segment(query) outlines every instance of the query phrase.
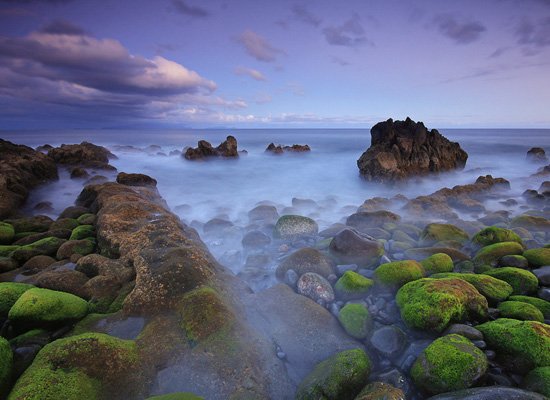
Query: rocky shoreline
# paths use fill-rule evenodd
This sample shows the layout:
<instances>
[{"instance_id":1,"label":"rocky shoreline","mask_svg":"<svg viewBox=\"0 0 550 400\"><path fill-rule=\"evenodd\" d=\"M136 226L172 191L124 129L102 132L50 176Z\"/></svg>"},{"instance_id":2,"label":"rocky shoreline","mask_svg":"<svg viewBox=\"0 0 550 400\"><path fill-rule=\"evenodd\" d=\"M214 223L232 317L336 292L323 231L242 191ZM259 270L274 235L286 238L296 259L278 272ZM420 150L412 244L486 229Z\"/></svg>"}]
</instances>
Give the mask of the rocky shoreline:
<instances>
[{"instance_id":1,"label":"rocky shoreline","mask_svg":"<svg viewBox=\"0 0 550 400\"><path fill-rule=\"evenodd\" d=\"M96 399L109 398L246 399L425 399L543 399L550 394L550 248L547 182L523 195L528 207L520 216L487 208L487 202L507 204L510 185L505 179L482 175L474 182L411 199L403 197L368 199L345 219L321 231L313 215L322 208L312 199L293 199L294 215L263 203L248 212L248 225L241 227L221 218L186 226L170 210L158 192L154 176L120 173L113 179L96 177L115 173L109 163L114 154L91 143L48 149L48 155L2 141L3 212L0 227L0 307L2 313L0 386L7 399ZM57 168L82 169L90 178L73 205L54 220L44 216L28 217L14 213L27 196L17 185L28 181L27 192L39 183L57 177ZM232 253L215 258L207 246L228 238L241 243L240 257L247 259L243 270L237 277L229 270ZM253 292L249 286L276 279L281 283ZM465 213L483 213L483 217L467 221L459 217Z\"/></svg>"}]
</instances>

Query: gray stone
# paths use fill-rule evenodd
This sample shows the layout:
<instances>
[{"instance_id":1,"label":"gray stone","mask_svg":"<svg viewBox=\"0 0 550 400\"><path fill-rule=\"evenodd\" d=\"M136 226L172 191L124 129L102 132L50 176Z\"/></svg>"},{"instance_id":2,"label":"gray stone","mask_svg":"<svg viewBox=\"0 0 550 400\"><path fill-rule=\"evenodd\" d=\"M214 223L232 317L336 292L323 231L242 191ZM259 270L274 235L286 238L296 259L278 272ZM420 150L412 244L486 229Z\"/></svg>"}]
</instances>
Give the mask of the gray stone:
<instances>
[{"instance_id":1,"label":"gray stone","mask_svg":"<svg viewBox=\"0 0 550 400\"><path fill-rule=\"evenodd\" d=\"M374 331L370 339L371 345L380 353L384 356L391 358L395 357L402 349L405 345L406 338L404 332L396 326L385 326Z\"/></svg>"},{"instance_id":2,"label":"gray stone","mask_svg":"<svg viewBox=\"0 0 550 400\"><path fill-rule=\"evenodd\" d=\"M471 340L483 340L483 335L480 331L475 328L465 324L451 324L442 335L443 336L450 334L458 334L463 336Z\"/></svg>"},{"instance_id":3,"label":"gray stone","mask_svg":"<svg viewBox=\"0 0 550 400\"><path fill-rule=\"evenodd\" d=\"M315 273L304 273L299 279L297 283L297 292L302 295L308 297L316 302L322 300L325 304L334 301L334 292L332 287L328 281L320 275Z\"/></svg>"},{"instance_id":4,"label":"gray stone","mask_svg":"<svg viewBox=\"0 0 550 400\"><path fill-rule=\"evenodd\" d=\"M543 285L550 285L550 266L545 266L532 270L532 272L538 279L540 284Z\"/></svg>"},{"instance_id":5,"label":"gray stone","mask_svg":"<svg viewBox=\"0 0 550 400\"><path fill-rule=\"evenodd\" d=\"M452 392L437 395L429 398L429 400L492 400L496 399L503 400L546 400L546 397L540 394L515 388L498 386L493 386L491 387L484 387L474 388Z\"/></svg>"}]
</instances>

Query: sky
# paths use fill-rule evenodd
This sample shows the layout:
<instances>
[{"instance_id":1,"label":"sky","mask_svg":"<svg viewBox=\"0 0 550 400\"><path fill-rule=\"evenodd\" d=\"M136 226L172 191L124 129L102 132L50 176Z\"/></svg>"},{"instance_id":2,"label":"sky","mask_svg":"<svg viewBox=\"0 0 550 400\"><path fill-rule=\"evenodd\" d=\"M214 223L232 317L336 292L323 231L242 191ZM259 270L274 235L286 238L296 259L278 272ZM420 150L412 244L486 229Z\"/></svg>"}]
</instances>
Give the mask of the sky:
<instances>
[{"instance_id":1,"label":"sky","mask_svg":"<svg viewBox=\"0 0 550 400\"><path fill-rule=\"evenodd\" d=\"M427 127L550 128L550 0L271 0L0 0L0 129L151 128L201 128L224 127L247 128L277 127L284 128L366 128L381 120L410 118L426 122Z\"/></svg>"}]
</instances>

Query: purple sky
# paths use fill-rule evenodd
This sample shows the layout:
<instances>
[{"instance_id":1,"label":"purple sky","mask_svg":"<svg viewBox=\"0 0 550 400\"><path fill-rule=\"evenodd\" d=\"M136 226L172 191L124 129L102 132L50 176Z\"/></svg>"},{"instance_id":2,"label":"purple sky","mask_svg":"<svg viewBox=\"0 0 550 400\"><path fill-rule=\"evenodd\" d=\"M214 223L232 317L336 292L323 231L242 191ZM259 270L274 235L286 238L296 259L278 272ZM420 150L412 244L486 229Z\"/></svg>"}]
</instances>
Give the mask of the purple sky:
<instances>
[{"instance_id":1,"label":"purple sky","mask_svg":"<svg viewBox=\"0 0 550 400\"><path fill-rule=\"evenodd\" d=\"M550 0L402 0L229 1L203 0L0 0L0 115L3 129L139 127L368 127L380 120L409 117L426 122L429 127L550 127Z\"/></svg>"}]
</instances>

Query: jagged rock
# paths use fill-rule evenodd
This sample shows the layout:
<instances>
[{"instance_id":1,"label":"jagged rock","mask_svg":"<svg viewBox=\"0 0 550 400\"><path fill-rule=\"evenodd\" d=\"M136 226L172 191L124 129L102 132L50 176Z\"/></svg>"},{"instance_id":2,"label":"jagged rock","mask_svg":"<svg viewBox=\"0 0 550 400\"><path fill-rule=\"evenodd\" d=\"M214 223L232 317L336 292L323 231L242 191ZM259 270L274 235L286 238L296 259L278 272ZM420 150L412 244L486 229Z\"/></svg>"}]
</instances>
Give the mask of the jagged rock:
<instances>
[{"instance_id":1,"label":"jagged rock","mask_svg":"<svg viewBox=\"0 0 550 400\"><path fill-rule=\"evenodd\" d=\"M281 154L285 152L308 152L312 149L306 144L306 145L293 144L292 146L283 146L279 144L277 145L273 144L275 143L270 143L267 147L265 151L266 152L270 152L274 154Z\"/></svg>"},{"instance_id":2,"label":"jagged rock","mask_svg":"<svg viewBox=\"0 0 550 400\"><path fill-rule=\"evenodd\" d=\"M126 173L122 172L118 174L116 179L117 183L123 184L129 186L157 186L157 181L149 176L144 174L134 173Z\"/></svg>"},{"instance_id":3,"label":"jagged rock","mask_svg":"<svg viewBox=\"0 0 550 400\"><path fill-rule=\"evenodd\" d=\"M78 165L92 168L103 169L113 169L115 168L109 165L109 159L116 159L117 157L104 147L95 145L85 141L79 144L64 144L59 147L51 149L48 153L48 156L52 158L59 164Z\"/></svg>"},{"instance_id":4,"label":"jagged rock","mask_svg":"<svg viewBox=\"0 0 550 400\"><path fill-rule=\"evenodd\" d=\"M371 147L363 153L357 162L361 175L368 180L375 181L392 181L401 180L414 175L422 175L435 172L439 172L463 168L468 157L467 153L461 149L459 144L451 142L434 129L429 132L422 122L417 123L408 118L404 121L395 121L391 119L377 124L371 129Z\"/></svg>"},{"instance_id":5,"label":"jagged rock","mask_svg":"<svg viewBox=\"0 0 550 400\"><path fill-rule=\"evenodd\" d=\"M208 142L204 140L198 141L198 148L188 148L184 153L183 157L188 160L194 160L203 159L209 157L227 157L225 158L240 157L237 148L237 140L232 136L227 136L226 141L222 142L219 146L215 148Z\"/></svg>"}]
</instances>

